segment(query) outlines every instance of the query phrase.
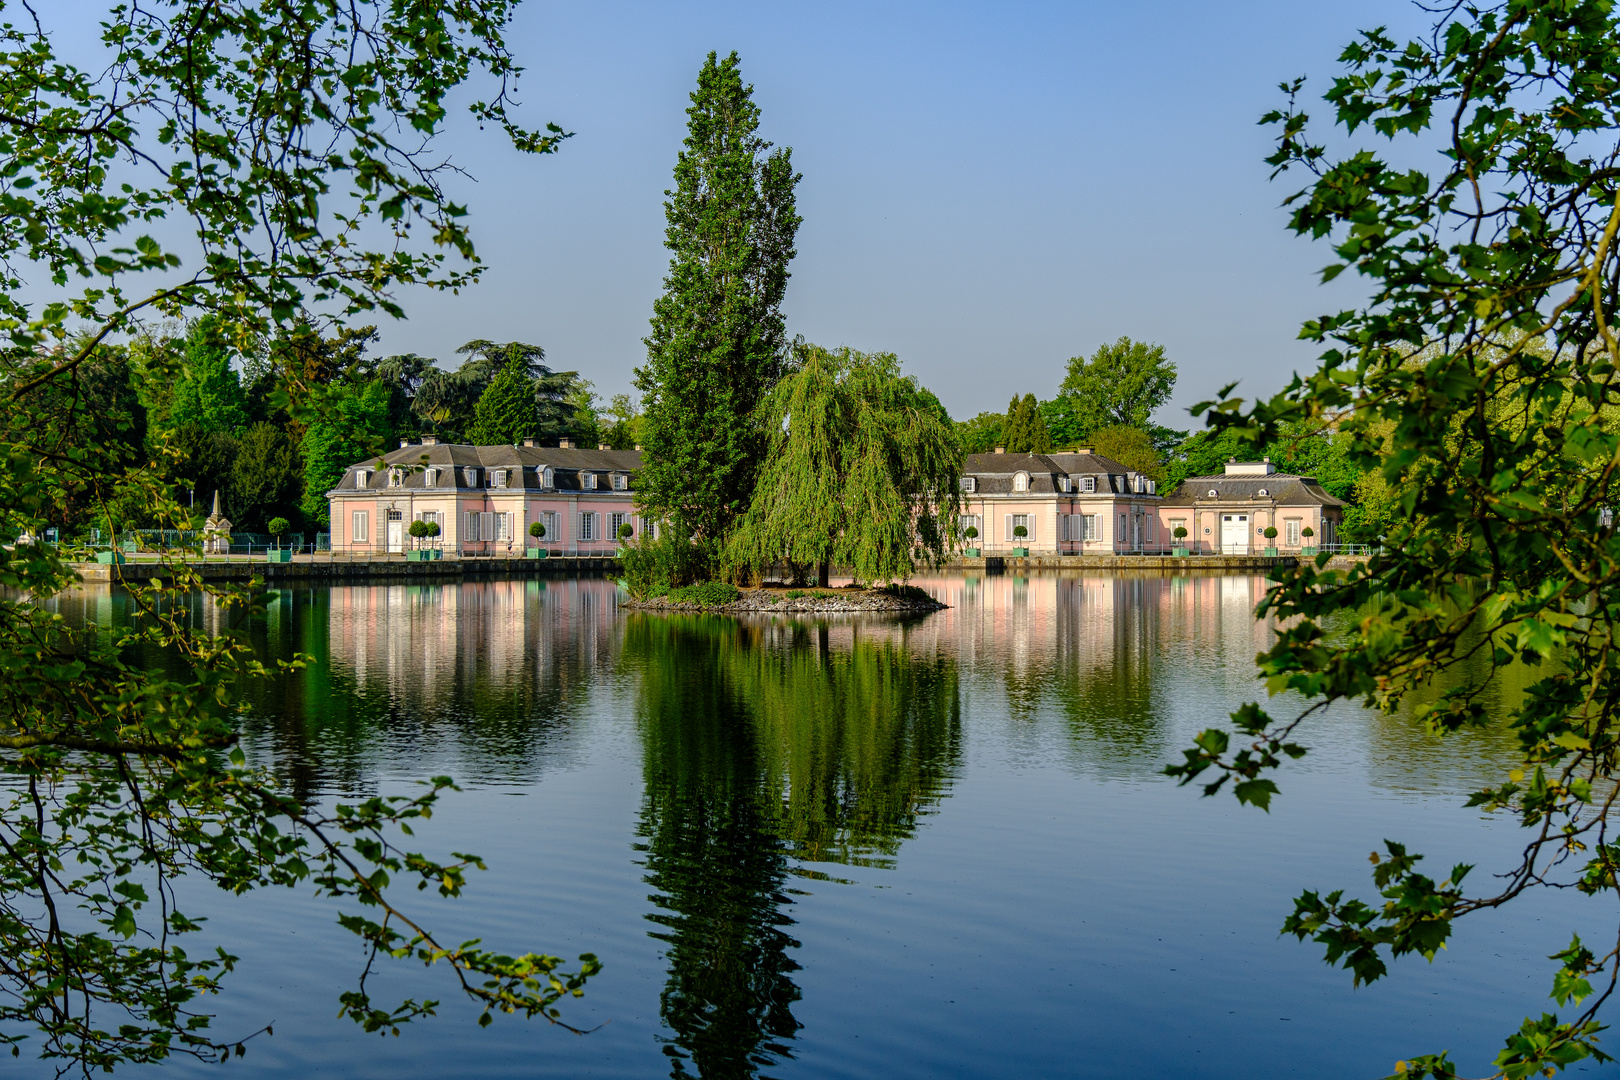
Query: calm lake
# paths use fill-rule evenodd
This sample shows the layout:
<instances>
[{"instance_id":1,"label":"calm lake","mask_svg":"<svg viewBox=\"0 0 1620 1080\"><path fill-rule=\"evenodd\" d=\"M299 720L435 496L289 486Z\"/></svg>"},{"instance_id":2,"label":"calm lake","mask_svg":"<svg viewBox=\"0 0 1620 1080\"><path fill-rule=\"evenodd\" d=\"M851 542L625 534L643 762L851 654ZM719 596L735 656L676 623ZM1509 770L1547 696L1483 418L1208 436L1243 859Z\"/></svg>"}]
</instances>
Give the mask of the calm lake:
<instances>
[{"instance_id":1,"label":"calm lake","mask_svg":"<svg viewBox=\"0 0 1620 1080\"><path fill-rule=\"evenodd\" d=\"M1252 660L1271 632L1251 616L1266 581L1252 576L1118 576L921 578L951 609L911 621L646 616L621 610L615 585L600 579L303 588L281 593L263 617L240 625L266 657L313 654L309 671L251 690L242 720L249 754L301 794L328 800L413 790L412 780L448 772L463 786L418 833L419 848L478 852L489 862L463 899L404 898L447 941L477 937L501 952L598 953L605 968L564 1011L588 1036L506 1016L479 1030L442 971L395 965L380 990L442 999L440 1015L392 1037L368 1036L335 1012L363 962L358 942L334 924L339 905L284 890L233 898L200 892L187 911L209 915L212 937L242 959L217 1006L216 1036L233 1037L274 1022L229 1073L261 1078L596 1077L1382 1077L1407 1055L1450 1049L1465 1075L1483 1074L1510 1028L1546 1008L1556 952L1576 929L1598 941L1613 935L1612 905L1541 895L1462 921L1447 953L1393 964L1393 977L1362 989L1279 929L1299 890L1344 888L1371 900L1368 854L1390 837L1428 855L1432 871L1471 861L1480 880L1509 865L1523 839L1513 821L1461 808L1466 795L1512 765L1511 737L1489 729L1438 742L1408 719L1337 708L1305 733L1314 753L1284 769L1271 814L1176 786L1158 773L1198 731L1259 694ZM124 596L93 588L56 601L66 616L108 622L129 618ZM50 1075L25 1049L8 1075ZM214 630L230 629L198 601L197 618ZM176 1059L161 1071L190 1076L204 1068Z\"/></svg>"}]
</instances>

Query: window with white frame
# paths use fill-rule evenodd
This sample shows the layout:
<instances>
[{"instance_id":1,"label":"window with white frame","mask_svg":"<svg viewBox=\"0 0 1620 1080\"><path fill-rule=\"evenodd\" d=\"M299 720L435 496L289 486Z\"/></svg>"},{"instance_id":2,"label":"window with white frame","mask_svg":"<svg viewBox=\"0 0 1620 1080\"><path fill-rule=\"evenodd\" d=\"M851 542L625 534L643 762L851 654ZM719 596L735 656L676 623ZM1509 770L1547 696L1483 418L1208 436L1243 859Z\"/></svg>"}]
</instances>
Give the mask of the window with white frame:
<instances>
[{"instance_id":1,"label":"window with white frame","mask_svg":"<svg viewBox=\"0 0 1620 1080\"><path fill-rule=\"evenodd\" d=\"M369 542L369 511L356 511L352 513L351 542L356 543L364 543Z\"/></svg>"},{"instance_id":2,"label":"window with white frame","mask_svg":"<svg viewBox=\"0 0 1620 1080\"><path fill-rule=\"evenodd\" d=\"M403 482L403 470L399 468L390 468L388 472L387 483L387 487L399 487Z\"/></svg>"},{"instance_id":3,"label":"window with white frame","mask_svg":"<svg viewBox=\"0 0 1620 1080\"><path fill-rule=\"evenodd\" d=\"M463 469L464 477L464 482L466 486L475 488L479 486L479 479L480 469L473 467L468 467Z\"/></svg>"},{"instance_id":4,"label":"window with white frame","mask_svg":"<svg viewBox=\"0 0 1620 1080\"><path fill-rule=\"evenodd\" d=\"M1025 540L1032 539L1034 535L1034 520L1031 515L1023 514L1007 515L1007 540ZM1025 534L1022 538L1017 535L1016 531L1021 525L1025 530Z\"/></svg>"},{"instance_id":5,"label":"window with white frame","mask_svg":"<svg viewBox=\"0 0 1620 1080\"><path fill-rule=\"evenodd\" d=\"M980 515L964 514L959 516L959 530L965 535L968 528L973 528L978 529L982 534L982 525Z\"/></svg>"},{"instance_id":6,"label":"window with white frame","mask_svg":"<svg viewBox=\"0 0 1620 1080\"><path fill-rule=\"evenodd\" d=\"M593 473L582 473L582 488L585 490L597 490L597 476Z\"/></svg>"},{"instance_id":7,"label":"window with white frame","mask_svg":"<svg viewBox=\"0 0 1620 1080\"><path fill-rule=\"evenodd\" d=\"M438 486L441 470L437 468L430 468L424 469L424 486L429 487L434 487Z\"/></svg>"},{"instance_id":8,"label":"window with white frame","mask_svg":"<svg viewBox=\"0 0 1620 1080\"><path fill-rule=\"evenodd\" d=\"M508 485L508 470L504 469L493 470L493 486L497 488L506 488Z\"/></svg>"},{"instance_id":9,"label":"window with white frame","mask_svg":"<svg viewBox=\"0 0 1620 1080\"><path fill-rule=\"evenodd\" d=\"M1285 545L1290 546L1300 546L1301 519L1295 518L1285 519Z\"/></svg>"},{"instance_id":10,"label":"window with white frame","mask_svg":"<svg viewBox=\"0 0 1620 1080\"><path fill-rule=\"evenodd\" d=\"M1019 473L1014 476L1013 486L1013 490L1017 492L1024 492L1029 490L1029 476L1025 473Z\"/></svg>"},{"instance_id":11,"label":"window with white frame","mask_svg":"<svg viewBox=\"0 0 1620 1080\"><path fill-rule=\"evenodd\" d=\"M625 525L630 523L631 514L623 512L609 514L609 539L618 539L620 528Z\"/></svg>"},{"instance_id":12,"label":"window with white frame","mask_svg":"<svg viewBox=\"0 0 1620 1080\"><path fill-rule=\"evenodd\" d=\"M1081 477L1081 485L1080 489L1082 493L1096 493L1096 478L1092 476Z\"/></svg>"},{"instance_id":13,"label":"window with white frame","mask_svg":"<svg viewBox=\"0 0 1620 1080\"><path fill-rule=\"evenodd\" d=\"M976 490L976 478L971 476L964 476L959 479L959 490L964 493L974 493Z\"/></svg>"},{"instance_id":14,"label":"window with white frame","mask_svg":"<svg viewBox=\"0 0 1620 1080\"><path fill-rule=\"evenodd\" d=\"M1069 493L1071 490L1071 481L1069 477L1065 476L1059 478L1060 490L1064 493Z\"/></svg>"},{"instance_id":15,"label":"window with white frame","mask_svg":"<svg viewBox=\"0 0 1620 1080\"><path fill-rule=\"evenodd\" d=\"M612 486L613 490L622 491L627 490L627 477L623 474L614 474L612 477Z\"/></svg>"},{"instance_id":16,"label":"window with white frame","mask_svg":"<svg viewBox=\"0 0 1620 1080\"><path fill-rule=\"evenodd\" d=\"M466 511L464 517L463 531L461 539L465 542L477 542L479 538L479 514L475 511Z\"/></svg>"},{"instance_id":17,"label":"window with white frame","mask_svg":"<svg viewBox=\"0 0 1620 1080\"><path fill-rule=\"evenodd\" d=\"M1123 543L1127 539L1128 521L1127 515L1123 513L1119 515L1119 532L1116 538L1117 542Z\"/></svg>"},{"instance_id":18,"label":"window with white frame","mask_svg":"<svg viewBox=\"0 0 1620 1080\"><path fill-rule=\"evenodd\" d=\"M578 539L583 542L595 541L599 539L597 524L598 515L594 512L583 512L578 515Z\"/></svg>"},{"instance_id":19,"label":"window with white frame","mask_svg":"<svg viewBox=\"0 0 1620 1080\"><path fill-rule=\"evenodd\" d=\"M552 468L548 466L543 469L541 476L541 486L548 489L555 487L554 472Z\"/></svg>"},{"instance_id":20,"label":"window with white frame","mask_svg":"<svg viewBox=\"0 0 1620 1080\"><path fill-rule=\"evenodd\" d=\"M358 469L356 472L356 488L366 488L370 481L371 471L366 469Z\"/></svg>"},{"instance_id":21,"label":"window with white frame","mask_svg":"<svg viewBox=\"0 0 1620 1080\"><path fill-rule=\"evenodd\" d=\"M655 519L643 517L641 520L641 535L648 539L656 539L658 532L658 525Z\"/></svg>"}]
</instances>

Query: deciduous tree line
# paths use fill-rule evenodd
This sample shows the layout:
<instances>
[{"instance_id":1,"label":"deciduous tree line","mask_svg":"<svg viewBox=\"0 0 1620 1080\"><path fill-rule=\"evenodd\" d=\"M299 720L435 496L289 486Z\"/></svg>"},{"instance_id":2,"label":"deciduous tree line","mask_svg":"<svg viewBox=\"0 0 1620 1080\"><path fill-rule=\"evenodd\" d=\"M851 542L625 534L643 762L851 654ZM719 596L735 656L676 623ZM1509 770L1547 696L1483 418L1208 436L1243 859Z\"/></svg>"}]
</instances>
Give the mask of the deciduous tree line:
<instances>
[{"instance_id":1,"label":"deciduous tree line","mask_svg":"<svg viewBox=\"0 0 1620 1080\"><path fill-rule=\"evenodd\" d=\"M262 531L278 516L300 529L321 530L329 524L326 495L352 463L391 449L399 439L431 434L446 442L515 443L529 437L551 446L566 436L582 447L632 448L636 414L623 394L604 410L587 379L549 368L539 345L473 340L457 350L464 360L452 370L417 354L370 356L378 336L374 325L320 332L304 321L269 335L254 334L211 314L141 330L125 342L97 342L81 365L78 402L64 398L49 415L68 441L97 443L127 465L147 465L186 508L205 512L218 491L226 514L239 530ZM65 536L93 528L106 532L160 524L149 499L135 494L98 505L90 487L67 495L50 520ZM82 336L53 347L51 355L60 358L79 346Z\"/></svg>"}]
</instances>

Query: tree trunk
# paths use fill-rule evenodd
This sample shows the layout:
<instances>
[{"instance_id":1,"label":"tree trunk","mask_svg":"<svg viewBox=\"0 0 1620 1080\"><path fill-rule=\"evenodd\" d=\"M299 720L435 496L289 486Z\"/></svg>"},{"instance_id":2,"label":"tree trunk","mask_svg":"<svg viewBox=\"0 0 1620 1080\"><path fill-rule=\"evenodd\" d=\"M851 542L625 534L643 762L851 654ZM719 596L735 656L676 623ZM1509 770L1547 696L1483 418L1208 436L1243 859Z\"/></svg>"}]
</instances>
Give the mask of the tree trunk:
<instances>
[{"instance_id":1,"label":"tree trunk","mask_svg":"<svg viewBox=\"0 0 1620 1080\"><path fill-rule=\"evenodd\" d=\"M828 588L830 572L830 563L826 561L821 561L817 567L817 585L821 588Z\"/></svg>"}]
</instances>

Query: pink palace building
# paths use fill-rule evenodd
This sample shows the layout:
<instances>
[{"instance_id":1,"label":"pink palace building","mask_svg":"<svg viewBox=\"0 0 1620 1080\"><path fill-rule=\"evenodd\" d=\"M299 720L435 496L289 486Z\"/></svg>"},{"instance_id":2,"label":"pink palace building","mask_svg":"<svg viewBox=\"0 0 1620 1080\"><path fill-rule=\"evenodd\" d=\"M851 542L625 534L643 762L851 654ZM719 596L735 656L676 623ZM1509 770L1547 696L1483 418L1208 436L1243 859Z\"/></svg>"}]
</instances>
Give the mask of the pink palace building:
<instances>
[{"instance_id":1,"label":"pink palace building","mask_svg":"<svg viewBox=\"0 0 1620 1080\"><path fill-rule=\"evenodd\" d=\"M383 457L349 466L337 487L328 492L332 551L365 554L404 552L418 546L433 546L459 556L523 556L526 546L539 546L560 554L613 554L621 525L629 524L637 537L646 525L633 511L634 478L642 460L638 451L580 450L565 438L556 449L535 444L478 446L443 444L425 435L419 445L406 441ZM411 521L437 522L441 531L434 541L414 542L408 531ZM545 526L544 539L533 540L528 530L536 520Z\"/></svg>"}]
</instances>

